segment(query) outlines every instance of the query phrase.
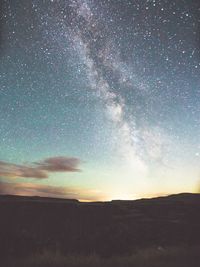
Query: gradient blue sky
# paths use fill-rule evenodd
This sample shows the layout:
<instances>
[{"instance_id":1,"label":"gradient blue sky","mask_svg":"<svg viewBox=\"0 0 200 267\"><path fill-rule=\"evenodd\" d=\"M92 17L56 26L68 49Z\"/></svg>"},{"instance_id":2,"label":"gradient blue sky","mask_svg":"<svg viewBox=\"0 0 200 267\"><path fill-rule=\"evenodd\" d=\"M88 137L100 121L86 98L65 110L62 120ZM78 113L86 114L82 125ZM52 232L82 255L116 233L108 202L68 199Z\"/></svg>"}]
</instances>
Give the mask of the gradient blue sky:
<instances>
[{"instance_id":1,"label":"gradient blue sky","mask_svg":"<svg viewBox=\"0 0 200 267\"><path fill-rule=\"evenodd\" d=\"M198 1L140 0L104 0L100 1L88 0L15 1L11 0L2 3L0 81L0 193L6 193L77 198L83 200L92 200L129 199L188 191L195 192L199 190L200 170L199 166L200 146L200 64L199 41L200 5ZM63 158L62 164L71 164L70 158L78 160L76 167L82 171L71 171L68 167L48 171L48 178L30 177L24 174L24 170L33 171L38 168L35 163L43 164L48 159L56 159L56 165ZM42 172L47 172L43 167Z\"/></svg>"}]
</instances>

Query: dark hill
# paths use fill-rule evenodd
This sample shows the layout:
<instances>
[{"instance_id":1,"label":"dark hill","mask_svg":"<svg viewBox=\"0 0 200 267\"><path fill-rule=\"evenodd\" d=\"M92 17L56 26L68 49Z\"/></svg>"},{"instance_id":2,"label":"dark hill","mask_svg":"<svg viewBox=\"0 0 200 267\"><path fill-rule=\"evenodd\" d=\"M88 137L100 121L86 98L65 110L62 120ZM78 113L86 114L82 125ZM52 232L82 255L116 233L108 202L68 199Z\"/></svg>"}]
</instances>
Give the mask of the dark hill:
<instances>
[{"instance_id":1,"label":"dark hill","mask_svg":"<svg viewBox=\"0 0 200 267\"><path fill-rule=\"evenodd\" d=\"M200 221L200 194L186 194L173 195L165 197L160 197L152 199L144 199L133 201L114 201L110 202L82 203L76 200L70 200L36 197L0 196L0 258L7 257L26 256L30 254L40 252L45 249L54 250L58 250L64 253L78 253L89 254L95 252L101 255L106 256L129 253L136 249L151 247L158 247L186 245L200 245L200 233L199 229Z\"/></svg>"}]
</instances>

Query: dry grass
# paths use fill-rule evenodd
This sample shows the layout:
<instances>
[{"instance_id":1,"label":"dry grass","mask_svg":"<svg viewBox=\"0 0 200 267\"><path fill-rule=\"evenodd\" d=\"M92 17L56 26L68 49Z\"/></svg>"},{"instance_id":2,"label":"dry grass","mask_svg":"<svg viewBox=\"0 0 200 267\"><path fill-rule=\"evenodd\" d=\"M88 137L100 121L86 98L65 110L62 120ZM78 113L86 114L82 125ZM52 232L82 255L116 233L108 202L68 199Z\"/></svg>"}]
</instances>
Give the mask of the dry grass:
<instances>
[{"instance_id":1,"label":"dry grass","mask_svg":"<svg viewBox=\"0 0 200 267\"><path fill-rule=\"evenodd\" d=\"M54 253L49 251L44 251L43 253L35 255L23 260L11 260L7 263L1 264L1 267L200 267L200 247L172 247L167 249L161 248L153 248L142 250L135 252L131 255L127 256L117 256L109 258L102 258L95 254L87 256L81 255L63 255L58 252Z\"/></svg>"}]
</instances>

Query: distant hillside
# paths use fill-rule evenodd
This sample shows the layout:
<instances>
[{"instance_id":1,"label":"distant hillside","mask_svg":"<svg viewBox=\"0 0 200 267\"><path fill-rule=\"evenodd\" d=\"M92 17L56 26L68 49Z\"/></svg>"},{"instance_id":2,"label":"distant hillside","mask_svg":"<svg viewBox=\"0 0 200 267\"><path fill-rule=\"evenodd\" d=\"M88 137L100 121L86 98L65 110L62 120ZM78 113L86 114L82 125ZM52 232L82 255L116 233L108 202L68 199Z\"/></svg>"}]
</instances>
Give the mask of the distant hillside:
<instances>
[{"instance_id":1,"label":"distant hillside","mask_svg":"<svg viewBox=\"0 0 200 267\"><path fill-rule=\"evenodd\" d=\"M200 245L200 233L199 229L200 221L200 194L185 194L174 195L149 199L144 199L132 201L121 201L86 203L82 203L76 200L69 200L48 198L34 197L7 196L0 195L0 257L7 257L26 256L35 252L39 252L46 249L55 251L58 250L64 253L78 253L89 254L95 252L103 256L118 255L130 253L136 249L152 247L159 247L185 245Z\"/></svg>"},{"instance_id":2,"label":"distant hillside","mask_svg":"<svg viewBox=\"0 0 200 267\"><path fill-rule=\"evenodd\" d=\"M26 196L10 195L0 195L0 201L12 201L12 202L16 201L35 202L60 202L71 203L73 202L78 203L79 201L75 199L69 199L57 198L47 197L31 196Z\"/></svg>"}]
</instances>

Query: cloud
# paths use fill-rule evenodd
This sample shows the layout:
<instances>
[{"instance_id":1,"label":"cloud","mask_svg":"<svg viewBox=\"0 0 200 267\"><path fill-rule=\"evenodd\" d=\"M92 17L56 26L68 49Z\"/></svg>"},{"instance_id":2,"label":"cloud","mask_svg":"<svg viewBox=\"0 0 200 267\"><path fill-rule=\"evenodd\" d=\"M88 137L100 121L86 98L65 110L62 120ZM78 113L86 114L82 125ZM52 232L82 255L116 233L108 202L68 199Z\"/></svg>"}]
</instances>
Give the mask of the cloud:
<instances>
[{"instance_id":1,"label":"cloud","mask_svg":"<svg viewBox=\"0 0 200 267\"><path fill-rule=\"evenodd\" d=\"M52 197L58 198L62 198L75 199L92 201L101 200L103 199L103 195L102 195L101 191L88 189L83 189L75 187L67 187L43 185L39 184L27 183L14 183L4 182L0 181L0 194L28 196Z\"/></svg>"},{"instance_id":2,"label":"cloud","mask_svg":"<svg viewBox=\"0 0 200 267\"><path fill-rule=\"evenodd\" d=\"M42 170L44 170L50 172L76 172L81 170L77 168L79 166L80 162L80 160L76 158L59 157L55 157L53 158L48 158L38 163L35 164L37 164L39 169Z\"/></svg>"},{"instance_id":3,"label":"cloud","mask_svg":"<svg viewBox=\"0 0 200 267\"><path fill-rule=\"evenodd\" d=\"M16 177L33 178L37 178L39 179L48 178L48 173L43 170L39 169L35 167L30 166L20 165L10 163L2 161L0 161L0 176L3 177Z\"/></svg>"},{"instance_id":4,"label":"cloud","mask_svg":"<svg viewBox=\"0 0 200 267\"><path fill-rule=\"evenodd\" d=\"M62 197L67 196L67 190L64 189L66 188L60 187L55 187L46 185L42 185L30 183L14 183L4 182L0 182L0 194L9 194L33 196L35 195L42 196L51 196L58 197L56 196ZM70 192L69 197L74 197L75 195L74 193Z\"/></svg>"},{"instance_id":5,"label":"cloud","mask_svg":"<svg viewBox=\"0 0 200 267\"><path fill-rule=\"evenodd\" d=\"M8 177L25 178L29 178L44 179L49 177L49 173L52 172L77 172L81 170L78 167L81 161L77 158L63 157L51 157L53 158L48 158L43 160L39 162L37 162L27 165L20 165L2 161L0 161L0 177Z\"/></svg>"}]
</instances>

